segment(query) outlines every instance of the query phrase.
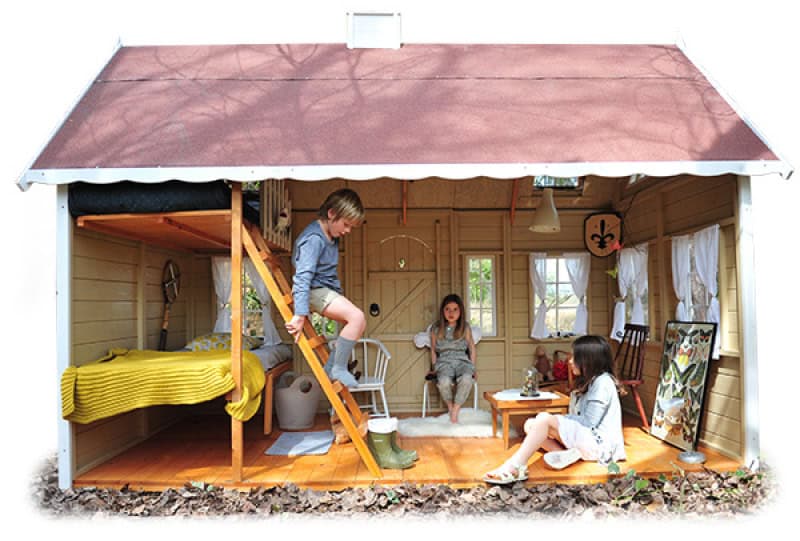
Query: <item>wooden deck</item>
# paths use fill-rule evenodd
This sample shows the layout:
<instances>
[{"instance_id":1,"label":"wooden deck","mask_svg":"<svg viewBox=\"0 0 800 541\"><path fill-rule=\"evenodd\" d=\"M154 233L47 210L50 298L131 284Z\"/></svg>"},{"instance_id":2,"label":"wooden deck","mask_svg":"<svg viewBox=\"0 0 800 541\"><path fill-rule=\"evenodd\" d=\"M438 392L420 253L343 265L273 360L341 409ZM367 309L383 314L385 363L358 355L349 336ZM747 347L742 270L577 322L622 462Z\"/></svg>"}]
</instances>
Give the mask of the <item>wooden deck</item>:
<instances>
[{"instance_id":1,"label":"wooden deck","mask_svg":"<svg viewBox=\"0 0 800 541\"><path fill-rule=\"evenodd\" d=\"M408 482L415 484L445 483L457 489L479 485L483 474L498 465L518 448L520 439L512 440L511 449L504 450L501 438L400 438L402 448L417 450L420 460L407 470L383 470L383 479L374 480L361 461L352 443L338 445L334 443L326 455L296 457L268 456L263 453L282 433L277 428L269 437L261 434L262 420L259 416L245 424L244 482L231 483L230 421L228 417L207 415L189 418L77 477L74 486L116 488L126 485L135 490L158 490L181 487L187 482L200 481L229 488L247 489L263 486L267 487L291 482L303 488L332 490L376 484L390 485ZM631 469L644 477L670 476L680 468L686 471L700 470L703 466L680 463L677 459L679 450L648 435L639 428L635 418L626 418L624 431L628 461L620 463L622 474ZM548 469L538 452L529 463L529 483L598 483L608 480L607 468L594 463L579 462L561 471ZM735 471L742 463L707 449L702 449L707 455L706 467L719 471ZM325 430L331 428L327 418L320 415L313 430Z\"/></svg>"}]
</instances>

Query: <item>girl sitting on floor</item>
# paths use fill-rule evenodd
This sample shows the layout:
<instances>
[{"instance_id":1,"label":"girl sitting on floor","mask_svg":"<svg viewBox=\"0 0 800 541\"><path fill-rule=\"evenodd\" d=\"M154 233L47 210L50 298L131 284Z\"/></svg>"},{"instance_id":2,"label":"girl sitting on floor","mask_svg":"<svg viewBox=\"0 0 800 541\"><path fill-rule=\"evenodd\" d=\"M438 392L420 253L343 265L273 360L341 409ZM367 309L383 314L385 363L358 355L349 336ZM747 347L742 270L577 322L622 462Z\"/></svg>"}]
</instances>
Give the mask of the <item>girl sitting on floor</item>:
<instances>
[{"instance_id":1,"label":"girl sitting on floor","mask_svg":"<svg viewBox=\"0 0 800 541\"><path fill-rule=\"evenodd\" d=\"M569 368L575 377L575 388L570 397L569 411L568 415L541 413L526 421L524 427L526 435L518 450L498 468L487 473L483 479L486 483L507 484L527 480L527 464L532 455L541 448L548 452L544 456L545 463L556 469L561 469L580 459L591 461L620 461L626 458L623 439L621 407L618 396L618 385L613 375L613 360L608 342L602 336L586 335L575 340L573 344L573 355L569 362Z\"/></svg>"}]
</instances>

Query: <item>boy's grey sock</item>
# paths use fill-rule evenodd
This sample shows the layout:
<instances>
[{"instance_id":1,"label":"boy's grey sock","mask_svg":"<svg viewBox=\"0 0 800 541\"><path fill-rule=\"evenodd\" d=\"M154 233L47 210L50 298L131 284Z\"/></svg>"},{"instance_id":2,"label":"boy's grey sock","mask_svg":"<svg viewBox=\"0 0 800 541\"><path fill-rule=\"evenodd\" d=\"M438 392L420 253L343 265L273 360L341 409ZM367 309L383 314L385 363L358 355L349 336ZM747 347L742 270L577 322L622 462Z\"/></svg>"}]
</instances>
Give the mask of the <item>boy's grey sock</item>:
<instances>
[{"instance_id":1,"label":"boy's grey sock","mask_svg":"<svg viewBox=\"0 0 800 541\"><path fill-rule=\"evenodd\" d=\"M324 366L324 370L327 375L330 379L331 375L331 371L334 364L335 352L335 343L330 343L329 348L329 355L328 360Z\"/></svg>"},{"instance_id":2,"label":"boy's grey sock","mask_svg":"<svg viewBox=\"0 0 800 541\"><path fill-rule=\"evenodd\" d=\"M353 387L359 385L354 376L348 371L347 366L356 341L341 337L337 338L336 346L333 352L333 361L329 360L328 364L332 364L329 375L333 379L338 379L344 385L348 387Z\"/></svg>"}]
</instances>

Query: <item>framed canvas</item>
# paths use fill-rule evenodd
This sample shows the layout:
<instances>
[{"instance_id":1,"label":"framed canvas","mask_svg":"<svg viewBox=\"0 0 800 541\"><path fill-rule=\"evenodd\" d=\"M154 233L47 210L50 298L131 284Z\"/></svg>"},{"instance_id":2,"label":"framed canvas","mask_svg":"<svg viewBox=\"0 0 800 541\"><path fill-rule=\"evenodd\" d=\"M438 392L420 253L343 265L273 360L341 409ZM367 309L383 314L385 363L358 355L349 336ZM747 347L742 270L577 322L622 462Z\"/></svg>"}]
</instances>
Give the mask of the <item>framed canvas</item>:
<instances>
[{"instance_id":1,"label":"framed canvas","mask_svg":"<svg viewBox=\"0 0 800 541\"><path fill-rule=\"evenodd\" d=\"M694 450L697 442L710 361L713 350L717 323L670 321L666 325L658 384L651 425L651 434L681 449Z\"/></svg>"}]
</instances>

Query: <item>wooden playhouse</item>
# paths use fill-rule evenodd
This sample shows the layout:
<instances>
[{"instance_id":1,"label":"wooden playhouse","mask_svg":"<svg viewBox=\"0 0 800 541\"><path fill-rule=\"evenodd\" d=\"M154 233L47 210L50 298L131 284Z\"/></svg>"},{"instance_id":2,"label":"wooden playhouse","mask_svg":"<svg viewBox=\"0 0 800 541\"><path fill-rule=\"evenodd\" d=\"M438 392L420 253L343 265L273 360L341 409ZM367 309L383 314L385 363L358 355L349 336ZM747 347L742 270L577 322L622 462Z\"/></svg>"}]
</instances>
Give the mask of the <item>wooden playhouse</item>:
<instances>
[{"instance_id":1,"label":"wooden playhouse","mask_svg":"<svg viewBox=\"0 0 800 541\"><path fill-rule=\"evenodd\" d=\"M619 290L616 275L617 254L623 247L646 247L646 293L640 299L651 331L640 392L647 416L652 414L665 323L674 318L679 299L673 286L672 241L718 225L719 358L712 362L699 440L706 448L741 464L751 465L759 456L754 289L756 250L751 237L750 184L759 175L779 173L788 178L792 171L677 46L627 45L406 45L397 50L349 49L343 45L119 47L18 184L55 184L58 196L58 376L119 349L155 350L164 321L162 270L168 260L181 267L181 292L170 307L166 349L175 350L213 329L220 310L212 273L212 257L229 254L233 266L232 330L241 326L241 259L255 253L260 273L272 276L273 318L282 329L287 287L275 273L291 278L290 245L331 190L348 185L359 193L367 209L367 222L343 241L339 270L345 293L368 314L367 336L381 340L393 357L386 384L392 413L419 411L428 364L427 351L416 348L412 338L435 318L441 296L454 291L467 298L475 286L480 292L469 306L485 331L478 347L480 392L515 386L539 343L551 351L569 348L571 324L580 305L588 311L587 332L609 336ZM190 417L214 409L207 404L139 407L84 424L63 419L59 423L59 475L62 488ZM533 253L557 266L564 255L586 251L585 225L590 215L614 213L622 220L622 242L606 256L592 255L584 295L567 294L548 311L548 336L531 338L538 302L531 276ZM223 204L189 204L170 208L140 207L140 199L115 198L115 187L130 186L159 202L174 185L187 189L221 181L230 194ZM248 481L248 457L241 444L247 421L231 422L232 481ZM551 184L561 229L553 233L534 233L529 227ZM96 186L108 197L104 213L76 215L73 194ZM226 400L240 400L245 386L241 343L233 332L230 373L235 383ZM293 354L294 371L320 373L307 359L325 348L310 332ZM280 210L289 209L290 228L278 227ZM556 276L547 282L558 291L569 280ZM201 467L192 480L222 483L205 477ZM134 481L131 468L115 482ZM380 478L380 472L367 465L367 478ZM201 453L192 460L196 466L211 458ZM635 415L636 407L627 397L622 405ZM326 383L329 398L340 392Z\"/></svg>"}]
</instances>

